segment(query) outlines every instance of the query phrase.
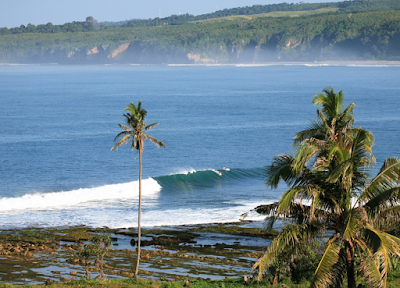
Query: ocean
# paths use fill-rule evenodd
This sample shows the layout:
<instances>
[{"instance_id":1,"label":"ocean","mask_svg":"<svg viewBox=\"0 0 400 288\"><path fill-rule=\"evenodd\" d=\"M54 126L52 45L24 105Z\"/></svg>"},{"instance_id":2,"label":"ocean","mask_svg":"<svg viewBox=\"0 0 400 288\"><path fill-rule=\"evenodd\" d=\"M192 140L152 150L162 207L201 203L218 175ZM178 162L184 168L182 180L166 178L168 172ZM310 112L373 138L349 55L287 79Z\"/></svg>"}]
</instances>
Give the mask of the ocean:
<instances>
[{"instance_id":1,"label":"ocean","mask_svg":"<svg viewBox=\"0 0 400 288\"><path fill-rule=\"evenodd\" d=\"M374 153L377 159L376 171L386 157L400 157L398 145L400 132L400 66L334 65L213 65L209 66L183 65L109 65L87 66L39 65L0 65L0 229L81 225L116 228L137 227L139 161L136 152L130 150L129 144L115 151L110 151L115 136L121 131L117 124L124 124L124 108L131 102L142 100L144 109L148 111L146 123L161 122L148 133L164 142L167 148L157 148L150 142L145 143L143 158L143 203L142 226L151 227L238 221L243 213L250 212L247 219L262 221L263 217L251 211L256 206L277 201L286 188L283 184L276 190L266 189L262 170L277 154L292 153L292 137L307 126L316 116L316 109L311 102L313 95L332 85L337 92L343 90L347 104L354 102L356 125L372 131L375 136Z\"/></svg>"}]
</instances>

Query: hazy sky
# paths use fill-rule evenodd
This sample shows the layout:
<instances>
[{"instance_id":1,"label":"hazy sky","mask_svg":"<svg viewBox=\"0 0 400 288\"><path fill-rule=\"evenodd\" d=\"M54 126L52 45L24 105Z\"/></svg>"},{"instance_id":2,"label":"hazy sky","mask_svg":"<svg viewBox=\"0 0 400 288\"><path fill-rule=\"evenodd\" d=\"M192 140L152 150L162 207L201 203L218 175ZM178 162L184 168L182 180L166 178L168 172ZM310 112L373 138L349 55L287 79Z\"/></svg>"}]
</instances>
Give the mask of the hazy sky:
<instances>
[{"instance_id":1,"label":"hazy sky","mask_svg":"<svg viewBox=\"0 0 400 288\"><path fill-rule=\"evenodd\" d=\"M290 3L293 1L277 0L140 0L33 0L0 0L0 27L16 27L30 23L36 25L51 22L54 24L62 24L74 21L84 21L87 16L92 16L99 21L122 21L136 18L145 19L158 17L161 9L161 17L165 17L173 14L186 13L197 15L206 13L215 12L216 8L220 10L227 8L250 6L258 4L264 5L267 4L287 2ZM320 2L336 2L339 0L305 0L304 2L311 3Z\"/></svg>"}]
</instances>

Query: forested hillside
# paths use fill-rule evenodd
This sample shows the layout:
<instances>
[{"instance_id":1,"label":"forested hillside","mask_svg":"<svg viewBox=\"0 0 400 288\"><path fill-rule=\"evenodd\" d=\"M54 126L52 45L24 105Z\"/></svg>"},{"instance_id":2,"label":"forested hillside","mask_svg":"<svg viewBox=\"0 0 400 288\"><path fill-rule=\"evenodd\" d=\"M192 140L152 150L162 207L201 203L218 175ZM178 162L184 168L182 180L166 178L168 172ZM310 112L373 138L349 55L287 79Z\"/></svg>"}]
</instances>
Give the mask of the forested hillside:
<instances>
[{"instance_id":1,"label":"forested hillside","mask_svg":"<svg viewBox=\"0 0 400 288\"><path fill-rule=\"evenodd\" d=\"M109 63L258 63L280 61L362 60L400 60L400 6L400 0L372 0L370 1L348 1L336 3L336 9L332 10L332 3L302 4L281 4L245 7L242 14L240 8L220 11L225 18L217 18L218 21L197 18L190 22L191 15L175 16L188 18L175 26L168 18L148 20L142 23L138 20L119 25L101 27L93 17L89 17L83 22L75 22L57 26L50 24L31 27L31 32L21 31L30 27L20 27L21 32L12 29L2 28L0 34L0 63L68 63L72 64ZM277 6L281 7L283 17L269 17L278 10L273 10ZM258 13L250 17L239 17L247 12ZM312 11L309 15L296 13L296 11ZM271 9L269 14L256 9ZM162 21L167 21L156 26L154 21ZM292 10L283 10L292 6Z\"/></svg>"}]
</instances>

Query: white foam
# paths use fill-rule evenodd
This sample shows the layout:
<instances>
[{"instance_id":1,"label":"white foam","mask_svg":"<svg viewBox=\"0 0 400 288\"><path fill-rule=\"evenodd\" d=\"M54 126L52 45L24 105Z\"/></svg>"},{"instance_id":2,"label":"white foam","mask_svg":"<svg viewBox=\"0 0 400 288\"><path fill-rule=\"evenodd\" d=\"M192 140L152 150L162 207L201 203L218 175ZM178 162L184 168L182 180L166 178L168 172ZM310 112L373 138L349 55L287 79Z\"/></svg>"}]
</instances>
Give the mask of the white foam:
<instances>
[{"instance_id":1,"label":"white foam","mask_svg":"<svg viewBox=\"0 0 400 288\"><path fill-rule=\"evenodd\" d=\"M45 209L54 208L58 209L76 205L87 202L106 200L129 199L138 198L138 181L128 183L108 185L94 188L87 188L69 191L45 193L29 194L15 198L0 198L0 212L13 210L36 209ZM149 197L161 191L162 187L154 179L150 178L142 181L142 197Z\"/></svg>"},{"instance_id":2,"label":"white foam","mask_svg":"<svg viewBox=\"0 0 400 288\"><path fill-rule=\"evenodd\" d=\"M190 167L187 168L180 168L177 173L172 173L169 175L186 175L198 172L196 170Z\"/></svg>"},{"instance_id":3,"label":"white foam","mask_svg":"<svg viewBox=\"0 0 400 288\"><path fill-rule=\"evenodd\" d=\"M252 210L261 203L253 203L247 203L244 205L234 205L227 208L189 208L171 209L160 211L152 210L142 214L142 226L145 227L173 226L182 225L206 224L209 223L224 223L241 221L243 212L248 214L245 220L260 221L265 219L265 215L261 215ZM133 212L131 221L125 221L128 219L119 219L117 227L122 228L137 227L137 220L136 213Z\"/></svg>"},{"instance_id":4,"label":"white foam","mask_svg":"<svg viewBox=\"0 0 400 288\"><path fill-rule=\"evenodd\" d=\"M116 207L110 207L104 209L95 205L87 209L74 209L22 210L16 210L11 212L0 213L0 229L10 229L32 227L54 227L65 226L86 225L92 227L128 228L133 227L137 227L137 204L130 200L117 203ZM175 207L172 205L166 209L149 209L148 202L144 199L141 222L143 227L151 227L218 223L235 222L241 219L243 213L249 213L245 220L255 220L257 221L265 219L265 215L261 215L251 210L259 205L269 203L227 202L228 207L215 207L211 208L194 206L190 207L184 206Z\"/></svg>"},{"instance_id":5,"label":"white foam","mask_svg":"<svg viewBox=\"0 0 400 288\"><path fill-rule=\"evenodd\" d=\"M211 168L206 169L196 170L194 168L188 167L190 168L182 168L177 171L179 172L169 174L172 175L185 175L192 174L197 172L201 172L210 171L218 173L219 172L215 169Z\"/></svg>"}]
</instances>

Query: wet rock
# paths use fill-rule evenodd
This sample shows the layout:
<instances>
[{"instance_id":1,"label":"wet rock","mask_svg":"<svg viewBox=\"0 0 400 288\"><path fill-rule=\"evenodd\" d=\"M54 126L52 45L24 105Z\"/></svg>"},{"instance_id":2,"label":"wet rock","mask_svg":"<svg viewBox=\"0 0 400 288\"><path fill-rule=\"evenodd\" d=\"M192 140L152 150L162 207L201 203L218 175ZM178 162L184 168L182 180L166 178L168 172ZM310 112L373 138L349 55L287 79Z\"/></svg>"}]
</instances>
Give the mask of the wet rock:
<instances>
[{"instance_id":1,"label":"wet rock","mask_svg":"<svg viewBox=\"0 0 400 288\"><path fill-rule=\"evenodd\" d=\"M75 258L71 258L70 260L69 258L69 262L74 264L79 262L79 259Z\"/></svg>"},{"instance_id":2,"label":"wet rock","mask_svg":"<svg viewBox=\"0 0 400 288\"><path fill-rule=\"evenodd\" d=\"M45 281L45 285L52 285L53 283L54 282L50 279L46 279Z\"/></svg>"},{"instance_id":3,"label":"wet rock","mask_svg":"<svg viewBox=\"0 0 400 288\"><path fill-rule=\"evenodd\" d=\"M70 271L70 275L75 276L77 275L77 271Z\"/></svg>"},{"instance_id":4,"label":"wet rock","mask_svg":"<svg viewBox=\"0 0 400 288\"><path fill-rule=\"evenodd\" d=\"M146 254L140 257L142 258L140 259L145 260L150 260L151 258L152 257L148 254Z\"/></svg>"},{"instance_id":5,"label":"wet rock","mask_svg":"<svg viewBox=\"0 0 400 288\"><path fill-rule=\"evenodd\" d=\"M51 271L51 273L56 274L61 274L61 271Z\"/></svg>"},{"instance_id":6,"label":"wet rock","mask_svg":"<svg viewBox=\"0 0 400 288\"><path fill-rule=\"evenodd\" d=\"M134 277L134 273L122 271L120 273L121 276L126 277L133 278Z\"/></svg>"},{"instance_id":7,"label":"wet rock","mask_svg":"<svg viewBox=\"0 0 400 288\"><path fill-rule=\"evenodd\" d=\"M136 242L135 239L131 239L130 244L132 246L136 246Z\"/></svg>"}]
</instances>

